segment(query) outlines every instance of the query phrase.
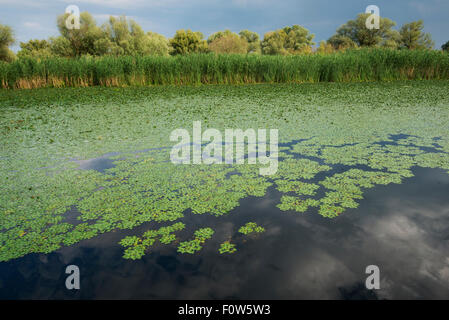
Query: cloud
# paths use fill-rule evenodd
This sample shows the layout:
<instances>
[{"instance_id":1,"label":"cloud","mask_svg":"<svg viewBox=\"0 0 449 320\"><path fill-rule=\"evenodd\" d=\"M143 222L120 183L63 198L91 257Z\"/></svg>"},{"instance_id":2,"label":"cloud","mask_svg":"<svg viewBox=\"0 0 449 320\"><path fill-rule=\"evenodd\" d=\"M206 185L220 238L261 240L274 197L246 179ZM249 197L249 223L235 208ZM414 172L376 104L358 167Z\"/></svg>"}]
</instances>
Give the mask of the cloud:
<instances>
[{"instance_id":1,"label":"cloud","mask_svg":"<svg viewBox=\"0 0 449 320\"><path fill-rule=\"evenodd\" d=\"M432 13L443 12L447 11L448 8L449 10L449 3L445 0L432 0L430 1L426 1L426 3L415 1L410 2L410 6L419 12L420 14L425 15L431 15Z\"/></svg>"},{"instance_id":2,"label":"cloud","mask_svg":"<svg viewBox=\"0 0 449 320\"><path fill-rule=\"evenodd\" d=\"M32 28L40 28L43 27L39 24L41 23L34 22L25 22L24 25L25 27Z\"/></svg>"},{"instance_id":3,"label":"cloud","mask_svg":"<svg viewBox=\"0 0 449 320\"><path fill-rule=\"evenodd\" d=\"M95 20L100 21L106 21L108 20L110 16L112 16L116 18L120 17L118 16L120 15L108 14L94 14L92 15ZM128 15L127 18L130 18Z\"/></svg>"},{"instance_id":4,"label":"cloud","mask_svg":"<svg viewBox=\"0 0 449 320\"><path fill-rule=\"evenodd\" d=\"M175 5L185 3L181 0L121 0L77 0L76 3L80 8L81 11L83 11L82 4L98 6L104 7L124 9L132 9L144 7L169 7ZM66 3L69 5L73 3L73 0L59 0Z\"/></svg>"},{"instance_id":5,"label":"cloud","mask_svg":"<svg viewBox=\"0 0 449 320\"><path fill-rule=\"evenodd\" d=\"M115 16L124 14L138 22L146 31L151 30L171 37L177 29L188 28L202 31L206 35L226 28L236 31L247 29L257 32L262 36L268 31L278 29L288 25L299 24L304 26L316 35L316 41L327 39L334 33L336 28L348 20L354 18L357 12L363 11L366 6L361 6L359 1L351 0L332 4L323 0L286 0L282 1L266 0L122 0L0 0L2 10L1 23L9 25L15 30L18 38L26 40L37 36L44 38L55 34L55 20L57 15L62 13L68 5L74 4L78 6L81 12L88 11L101 23L107 21L106 14L110 14ZM404 0L402 4L394 4L390 1L380 0L378 4L382 12L393 17L399 23L423 19L425 24L425 31L430 32L438 48L448 40L443 31L448 29L448 21L446 15L449 9L449 0L430 0L427 6L416 0ZM43 28L36 29L23 23L38 21ZM45 28L51 32L44 32Z\"/></svg>"},{"instance_id":6,"label":"cloud","mask_svg":"<svg viewBox=\"0 0 449 320\"><path fill-rule=\"evenodd\" d=\"M232 4L236 5L237 6L245 7L249 5L256 5L258 6L267 4L271 1L269 0L232 0Z\"/></svg>"},{"instance_id":7,"label":"cloud","mask_svg":"<svg viewBox=\"0 0 449 320\"><path fill-rule=\"evenodd\" d=\"M94 14L92 15L94 19L102 21L108 20L111 16L115 18L118 18L122 16L123 15L109 14ZM129 20L134 20L139 19L139 17L131 15L125 15L126 19Z\"/></svg>"},{"instance_id":8,"label":"cloud","mask_svg":"<svg viewBox=\"0 0 449 320\"><path fill-rule=\"evenodd\" d=\"M34 8L41 8L46 6L48 4L44 1L40 1L26 0L0 0L0 5L5 6L12 6L16 7L21 6L19 7Z\"/></svg>"}]
</instances>

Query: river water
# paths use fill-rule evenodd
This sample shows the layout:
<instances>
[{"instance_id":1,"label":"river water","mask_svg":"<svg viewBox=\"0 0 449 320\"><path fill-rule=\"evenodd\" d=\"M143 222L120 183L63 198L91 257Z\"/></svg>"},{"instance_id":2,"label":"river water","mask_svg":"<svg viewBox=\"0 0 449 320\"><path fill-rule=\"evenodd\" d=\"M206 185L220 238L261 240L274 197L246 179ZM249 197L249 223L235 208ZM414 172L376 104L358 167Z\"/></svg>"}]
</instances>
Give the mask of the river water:
<instances>
[{"instance_id":1,"label":"river water","mask_svg":"<svg viewBox=\"0 0 449 320\"><path fill-rule=\"evenodd\" d=\"M194 255L177 253L175 245L155 245L140 261L122 259L123 249L118 243L125 235L139 235L150 228L156 227L155 223L147 223L132 230L121 230L104 234L48 254L30 254L22 258L0 263L0 299L7 299L397 299L447 299L449 294L449 176L445 170L414 168L414 178L405 179L401 185L392 184L365 190L359 208L348 210L335 219L322 218L315 209L302 213L280 211L277 207L281 194L271 187L263 198L250 197L240 201L240 206L223 216L196 215L186 212L182 222L195 227L207 226L216 230L213 238L207 241L202 250ZM81 289L70 291L65 288L65 267L72 264L79 266L81 277ZM366 268L371 264L380 268L380 290L369 290L365 288ZM235 230L248 221L255 221L266 229L264 233L247 237L237 234ZM236 253L220 255L217 251L219 244L230 238L237 246ZM75 209L67 214L67 219L75 219L77 214ZM184 229L179 235L188 235ZM109 162L98 165L110 166Z\"/></svg>"}]
</instances>

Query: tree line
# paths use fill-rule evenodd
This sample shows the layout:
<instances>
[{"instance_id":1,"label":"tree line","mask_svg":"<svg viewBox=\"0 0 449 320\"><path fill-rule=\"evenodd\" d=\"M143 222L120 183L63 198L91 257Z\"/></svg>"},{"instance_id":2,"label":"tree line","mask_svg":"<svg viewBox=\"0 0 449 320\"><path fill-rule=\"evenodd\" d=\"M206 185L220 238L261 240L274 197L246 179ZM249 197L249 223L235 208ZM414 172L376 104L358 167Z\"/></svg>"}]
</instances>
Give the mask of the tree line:
<instances>
[{"instance_id":1,"label":"tree line","mask_svg":"<svg viewBox=\"0 0 449 320\"><path fill-rule=\"evenodd\" d=\"M242 30L238 34L228 30L220 31L210 35L206 40L202 33L189 30L178 30L172 38L168 39L163 35L152 32L145 32L139 24L125 16L117 17L111 16L107 22L99 27L90 13L83 11L80 15L80 29L68 29L65 22L69 18L69 14L63 14L57 17L57 27L61 35L44 40L32 40L20 43L20 49L16 55L8 48L15 43L14 31L8 26L0 24L0 60L7 61L12 61L18 58L28 57L43 58L55 56L66 57L90 56L155 55L165 56L195 53L242 54L284 55L297 54L305 54L314 52L323 53L329 53L350 48L371 47L378 47L396 49L433 49L434 43L430 34L423 32L424 25L422 20L415 21L402 25L399 30L395 30L396 23L388 18L380 18L379 29L366 29L366 21L370 14L361 13L353 20L348 21L337 29L335 34L326 41L321 41L315 50L314 35L307 29L299 25L288 26L278 30L267 32L262 40L256 32ZM441 47L444 51L449 51L449 41Z\"/></svg>"}]
</instances>

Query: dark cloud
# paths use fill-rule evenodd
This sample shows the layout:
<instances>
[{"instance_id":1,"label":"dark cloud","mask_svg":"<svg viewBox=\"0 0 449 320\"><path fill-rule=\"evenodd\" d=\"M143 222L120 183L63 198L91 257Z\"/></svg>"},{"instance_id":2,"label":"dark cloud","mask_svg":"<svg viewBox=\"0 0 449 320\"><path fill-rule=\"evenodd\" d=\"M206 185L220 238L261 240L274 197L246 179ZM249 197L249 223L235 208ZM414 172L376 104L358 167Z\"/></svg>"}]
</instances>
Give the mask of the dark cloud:
<instances>
[{"instance_id":1,"label":"dark cloud","mask_svg":"<svg viewBox=\"0 0 449 320\"><path fill-rule=\"evenodd\" d=\"M316 42L328 39L340 25L364 11L371 1L350 0L340 1L310 0L208 0L163 0L89 0L74 1L68 0L45 0L37 2L29 0L0 0L2 7L0 22L12 26L15 30L19 42L35 38L45 38L58 34L56 26L56 15L62 13L68 4L77 4L81 11L88 11L95 15L101 23L106 15L119 15L124 14L132 17L146 29L171 37L177 29L188 28L201 31L206 35L227 28L236 31L248 29L258 32L261 36L268 31L294 24L302 24L316 34ZM432 34L438 48L449 39L445 31L449 29L449 2L442 0L430 0L425 2L409 0L390 1L386 0L378 0L375 4L380 7L382 16L390 17L400 25L414 20L423 19L425 23L425 30Z\"/></svg>"}]
</instances>

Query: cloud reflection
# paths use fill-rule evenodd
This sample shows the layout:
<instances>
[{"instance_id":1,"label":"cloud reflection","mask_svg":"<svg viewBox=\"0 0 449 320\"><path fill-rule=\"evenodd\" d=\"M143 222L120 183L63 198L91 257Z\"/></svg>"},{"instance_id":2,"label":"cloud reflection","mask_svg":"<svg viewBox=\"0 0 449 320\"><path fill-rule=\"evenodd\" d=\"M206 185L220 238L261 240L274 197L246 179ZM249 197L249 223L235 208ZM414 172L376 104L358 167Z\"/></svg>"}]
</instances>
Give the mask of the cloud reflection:
<instances>
[{"instance_id":1,"label":"cloud reflection","mask_svg":"<svg viewBox=\"0 0 449 320\"><path fill-rule=\"evenodd\" d=\"M174 246L156 246L141 261L129 261L121 258L122 248L116 243L127 234L138 234L154 226L147 224L131 231L121 230L90 239L48 255L29 255L23 258L0 264L0 298L29 298L192 299L385 299L444 299L449 297L449 177L442 169L415 169L416 176L399 185L383 186L367 190L359 208L347 211L336 219L324 218L313 211L302 213L282 212L275 207L280 196L274 188L262 198L251 197L241 201L240 207L223 217L201 216L186 214L185 218L197 226L209 226L215 230L215 235L198 255L179 255ZM69 263L79 265L81 272L81 290L75 293L67 291L64 286L64 267ZM379 266L381 274L381 289L374 292L365 289L365 267L372 264ZM235 232L247 221L254 221L266 228L266 232L255 237L242 237ZM220 243L228 239L237 244L238 251L231 255L220 255L217 250ZM192 230L183 230L182 239L191 237Z\"/></svg>"}]
</instances>

